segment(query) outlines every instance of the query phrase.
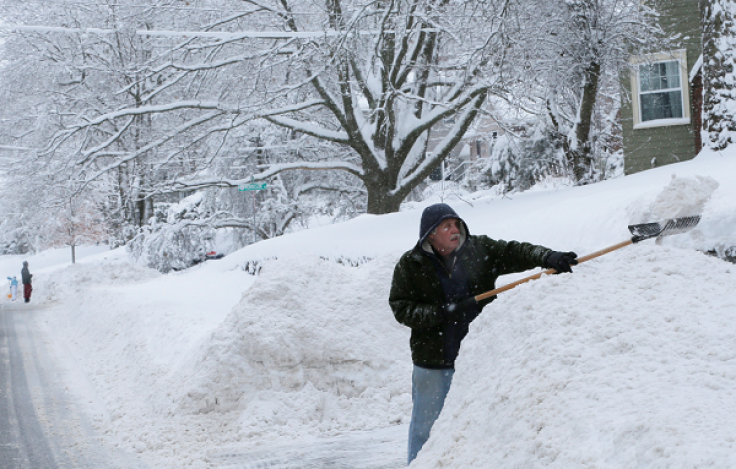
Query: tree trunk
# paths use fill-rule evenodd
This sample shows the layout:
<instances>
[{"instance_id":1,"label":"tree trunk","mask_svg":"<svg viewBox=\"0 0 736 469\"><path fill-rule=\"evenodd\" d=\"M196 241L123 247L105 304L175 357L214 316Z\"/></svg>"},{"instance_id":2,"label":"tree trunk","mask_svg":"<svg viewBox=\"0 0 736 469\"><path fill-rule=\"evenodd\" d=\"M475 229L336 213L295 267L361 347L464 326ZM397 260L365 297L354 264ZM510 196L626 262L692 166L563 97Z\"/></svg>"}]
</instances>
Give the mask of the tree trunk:
<instances>
[{"instance_id":1,"label":"tree trunk","mask_svg":"<svg viewBox=\"0 0 736 469\"><path fill-rule=\"evenodd\" d=\"M363 179L367 193L367 213L372 214L385 214L399 211L400 205L406 196L403 192L399 193L391 193L390 189L391 185L391 180L386 173L381 173L376 177Z\"/></svg>"},{"instance_id":2,"label":"tree trunk","mask_svg":"<svg viewBox=\"0 0 736 469\"><path fill-rule=\"evenodd\" d=\"M385 214L397 212L399 211L400 205L403 200L403 197L392 196L384 192L378 193L374 191L368 190L367 205L367 213L374 214Z\"/></svg>"},{"instance_id":3,"label":"tree trunk","mask_svg":"<svg viewBox=\"0 0 736 469\"><path fill-rule=\"evenodd\" d=\"M593 163L592 148L592 143L590 140L590 130L592 126L592 119L599 85L601 66L597 61L593 61L589 65L585 73L585 82L580 106L578 122L575 131L575 137L577 141L577 147L569 152L568 157L572 167L575 181L583 184L587 182L587 175Z\"/></svg>"},{"instance_id":4,"label":"tree trunk","mask_svg":"<svg viewBox=\"0 0 736 469\"><path fill-rule=\"evenodd\" d=\"M135 208L135 213L134 215L135 219L135 226L142 227L145 223L145 199L140 198L134 202Z\"/></svg>"}]
</instances>

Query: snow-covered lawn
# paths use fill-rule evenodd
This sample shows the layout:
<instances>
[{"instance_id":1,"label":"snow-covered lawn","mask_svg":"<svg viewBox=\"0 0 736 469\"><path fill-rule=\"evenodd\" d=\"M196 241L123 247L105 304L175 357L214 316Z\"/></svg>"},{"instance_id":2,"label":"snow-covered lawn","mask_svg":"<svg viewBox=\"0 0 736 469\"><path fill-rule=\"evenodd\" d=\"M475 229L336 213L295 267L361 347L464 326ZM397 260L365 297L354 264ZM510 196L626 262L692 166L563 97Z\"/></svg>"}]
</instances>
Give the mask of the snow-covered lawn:
<instances>
[{"instance_id":1,"label":"snow-covered lawn","mask_svg":"<svg viewBox=\"0 0 736 469\"><path fill-rule=\"evenodd\" d=\"M444 194L472 231L507 240L516 239L586 254L630 238L626 225L676 213L719 184L703 208L701 224L688 233L630 246L576 267L575 273L543 278L505 293L483 311L464 342L446 407L413 468L611 467L736 467L736 331L736 266L696 251L736 247L736 152L724 154L703 154L694 160L586 187L558 187L504 197L465 193L463 200ZM345 223L311 229L249 246L220 260L207 262L187 271L165 275L130 263L123 250L79 249L77 265L69 265L67 249L28 257L34 280L34 301L44 308L38 322L47 331L67 369L70 388L88 404L96 425L111 441L139 454L154 468L211 468L211 454L233 448L257 450L272 446L308 444L317 437L406 426L411 408L409 331L395 321L386 301L395 261L416 242L421 209L438 198L387 216L363 216ZM5 256L0 261L6 275L18 275L23 257ZM245 272L245 266L260 268L257 276Z\"/></svg>"}]
</instances>

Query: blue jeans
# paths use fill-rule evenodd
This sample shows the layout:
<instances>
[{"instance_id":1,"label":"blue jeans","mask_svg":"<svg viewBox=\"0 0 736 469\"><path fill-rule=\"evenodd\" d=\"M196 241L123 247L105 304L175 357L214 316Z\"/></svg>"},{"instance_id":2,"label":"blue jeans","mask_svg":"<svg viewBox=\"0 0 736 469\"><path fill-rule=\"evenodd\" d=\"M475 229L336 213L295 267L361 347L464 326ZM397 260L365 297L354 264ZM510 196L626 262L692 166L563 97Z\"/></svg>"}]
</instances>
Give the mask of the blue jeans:
<instances>
[{"instance_id":1,"label":"blue jeans","mask_svg":"<svg viewBox=\"0 0 736 469\"><path fill-rule=\"evenodd\" d=\"M413 461L424 444L428 440L433 423L439 416L452 381L454 369L428 369L414 365L412 379L412 394L413 406L409 430L407 466Z\"/></svg>"}]
</instances>

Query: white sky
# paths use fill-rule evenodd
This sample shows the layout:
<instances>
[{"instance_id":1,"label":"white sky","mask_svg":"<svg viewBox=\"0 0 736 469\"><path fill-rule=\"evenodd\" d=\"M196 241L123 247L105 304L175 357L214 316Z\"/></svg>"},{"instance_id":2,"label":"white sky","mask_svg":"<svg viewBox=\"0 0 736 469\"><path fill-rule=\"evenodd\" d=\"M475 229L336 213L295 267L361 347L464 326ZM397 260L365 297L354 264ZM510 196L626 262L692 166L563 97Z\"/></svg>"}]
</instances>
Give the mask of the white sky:
<instances>
[{"instance_id":1,"label":"white sky","mask_svg":"<svg viewBox=\"0 0 736 469\"><path fill-rule=\"evenodd\" d=\"M702 209L703 219L695 230L660 242L645 241L578 266L573 274L546 277L502 294L473 324L460 353L454 383L432 436L412 467L455 469L481 468L736 467L736 332L736 266L695 251L736 246L736 153L701 155L695 160L576 189L557 185L503 198L488 193L462 194L463 202L448 192L389 216L364 215L349 222L307 230L260 243L180 273L165 275L127 262L124 251L79 247L77 265L69 265L69 249L35 255L0 257L4 274L20 276L21 260L28 260L35 279L33 303L41 308L36 320L52 341L71 389L86 405L107 442L136 453L154 468L207 468L225 451L315 445L319 438L352 435L380 435L391 440L373 460L402 461L411 406L409 331L394 320L386 300L395 261L417 240L421 208L444 197L466 221L472 233L533 242L583 255L630 238L626 226L692 205L717 182L718 187ZM242 268L257 262L260 276L247 275ZM358 267L342 265L333 260L363 263Z\"/></svg>"}]
</instances>

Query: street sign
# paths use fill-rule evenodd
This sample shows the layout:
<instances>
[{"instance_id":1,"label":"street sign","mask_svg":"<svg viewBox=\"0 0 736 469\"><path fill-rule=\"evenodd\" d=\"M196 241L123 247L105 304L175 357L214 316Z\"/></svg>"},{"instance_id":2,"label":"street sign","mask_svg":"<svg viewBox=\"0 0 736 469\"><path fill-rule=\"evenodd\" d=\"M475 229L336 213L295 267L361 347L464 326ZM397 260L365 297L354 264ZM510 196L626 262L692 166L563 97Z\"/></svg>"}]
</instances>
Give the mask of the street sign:
<instances>
[{"instance_id":1,"label":"street sign","mask_svg":"<svg viewBox=\"0 0 736 469\"><path fill-rule=\"evenodd\" d=\"M238 185L239 191L246 191L263 190L267 188L267 182L255 183L257 182L251 182L253 183Z\"/></svg>"},{"instance_id":2,"label":"street sign","mask_svg":"<svg viewBox=\"0 0 736 469\"><path fill-rule=\"evenodd\" d=\"M239 191L254 191L263 190L267 188L267 182L255 182L253 177L251 177L251 182L246 184L242 184L238 186ZM253 242L256 242L256 203L256 195L254 192L253 197Z\"/></svg>"}]
</instances>

